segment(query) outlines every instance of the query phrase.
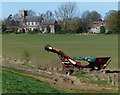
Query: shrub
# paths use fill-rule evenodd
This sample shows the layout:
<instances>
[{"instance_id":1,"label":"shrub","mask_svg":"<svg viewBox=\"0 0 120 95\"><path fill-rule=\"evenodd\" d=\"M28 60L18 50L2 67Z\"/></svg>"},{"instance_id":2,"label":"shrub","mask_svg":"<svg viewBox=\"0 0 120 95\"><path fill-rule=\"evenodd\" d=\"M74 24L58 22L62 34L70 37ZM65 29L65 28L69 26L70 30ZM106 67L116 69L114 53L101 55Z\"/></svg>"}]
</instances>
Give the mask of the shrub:
<instances>
[{"instance_id":1,"label":"shrub","mask_svg":"<svg viewBox=\"0 0 120 95\"><path fill-rule=\"evenodd\" d=\"M27 50L23 51L22 56L24 63L29 63L29 62L31 58L31 54L27 51L25 51Z\"/></svg>"},{"instance_id":2,"label":"shrub","mask_svg":"<svg viewBox=\"0 0 120 95\"><path fill-rule=\"evenodd\" d=\"M32 30L34 31L28 31L29 35L30 34L42 33L43 32L36 29Z\"/></svg>"},{"instance_id":3,"label":"shrub","mask_svg":"<svg viewBox=\"0 0 120 95\"><path fill-rule=\"evenodd\" d=\"M58 34L66 34L68 32L65 30L61 30L56 32Z\"/></svg>"},{"instance_id":4,"label":"shrub","mask_svg":"<svg viewBox=\"0 0 120 95\"><path fill-rule=\"evenodd\" d=\"M34 34L34 31L28 31L29 34Z\"/></svg>"},{"instance_id":5,"label":"shrub","mask_svg":"<svg viewBox=\"0 0 120 95\"><path fill-rule=\"evenodd\" d=\"M100 33L105 33L106 31L104 26L101 26L100 29Z\"/></svg>"}]
</instances>

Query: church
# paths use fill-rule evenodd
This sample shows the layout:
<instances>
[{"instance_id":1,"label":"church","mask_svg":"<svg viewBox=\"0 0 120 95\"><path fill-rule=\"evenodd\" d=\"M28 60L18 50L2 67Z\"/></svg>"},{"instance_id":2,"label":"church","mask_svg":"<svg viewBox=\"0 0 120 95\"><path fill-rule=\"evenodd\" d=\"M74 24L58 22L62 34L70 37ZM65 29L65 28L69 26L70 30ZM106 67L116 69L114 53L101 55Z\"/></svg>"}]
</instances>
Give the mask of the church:
<instances>
[{"instance_id":1,"label":"church","mask_svg":"<svg viewBox=\"0 0 120 95\"><path fill-rule=\"evenodd\" d=\"M20 10L19 12L19 16L20 16L18 32L22 32L21 31L25 33L27 33L29 31L37 30L41 32L42 33L55 33L56 29L55 30L56 21L54 20L44 20L42 16L28 16L27 14L27 10Z\"/></svg>"}]
</instances>

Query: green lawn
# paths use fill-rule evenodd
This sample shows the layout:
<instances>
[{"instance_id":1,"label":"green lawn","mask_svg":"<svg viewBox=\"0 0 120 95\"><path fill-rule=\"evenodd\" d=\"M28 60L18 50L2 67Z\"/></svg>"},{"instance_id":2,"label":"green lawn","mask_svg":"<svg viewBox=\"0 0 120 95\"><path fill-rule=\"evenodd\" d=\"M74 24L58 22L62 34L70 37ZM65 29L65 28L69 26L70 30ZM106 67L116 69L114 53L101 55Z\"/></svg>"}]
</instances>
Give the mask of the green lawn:
<instances>
[{"instance_id":1,"label":"green lawn","mask_svg":"<svg viewBox=\"0 0 120 95\"><path fill-rule=\"evenodd\" d=\"M39 80L35 79L31 77L21 75L7 71L3 70L2 73L2 93L65 93L65 92L52 87L48 84Z\"/></svg>"},{"instance_id":2,"label":"green lawn","mask_svg":"<svg viewBox=\"0 0 120 95\"><path fill-rule=\"evenodd\" d=\"M44 49L44 46L49 44L50 45L54 47L63 51L71 57L75 57L79 56L83 57L92 56L98 57L96 56L110 56L112 57L112 61L110 63L109 67L110 67L114 68L118 66L118 35L78 35L70 34L66 35L52 34L19 34L5 34L1 37L3 37L3 56L9 56L15 58L21 58L23 51L27 50L31 55L31 61L35 64L45 64L54 61L58 59L58 56L55 54L46 52Z\"/></svg>"}]
</instances>

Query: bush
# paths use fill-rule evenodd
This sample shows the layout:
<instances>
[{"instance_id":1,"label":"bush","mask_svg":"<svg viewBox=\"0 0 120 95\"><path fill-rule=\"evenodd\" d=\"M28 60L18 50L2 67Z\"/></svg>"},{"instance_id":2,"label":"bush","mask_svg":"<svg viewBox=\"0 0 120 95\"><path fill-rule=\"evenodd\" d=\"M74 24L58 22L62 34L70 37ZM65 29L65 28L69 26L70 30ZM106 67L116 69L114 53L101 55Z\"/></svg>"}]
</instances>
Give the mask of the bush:
<instances>
[{"instance_id":1,"label":"bush","mask_svg":"<svg viewBox=\"0 0 120 95\"><path fill-rule=\"evenodd\" d=\"M17 34L22 34L19 32L15 31L12 33Z\"/></svg>"},{"instance_id":2,"label":"bush","mask_svg":"<svg viewBox=\"0 0 120 95\"><path fill-rule=\"evenodd\" d=\"M32 31L28 31L29 34L41 33L41 31L39 31L36 29Z\"/></svg>"},{"instance_id":3,"label":"bush","mask_svg":"<svg viewBox=\"0 0 120 95\"><path fill-rule=\"evenodd\" d=\"M29 62L31 58L31 54L27 51L23 51L22 56L24 63L29 63Z\"/></svg>"},{"instance_id":4,"label":"bush","mask_svg":"<svg viewBox=\"0 0 120 95\"><path fill-rule=\"evenodd\" d=\"M106 31L104 26L101 26L100 29L100 33L105 33Z\"/></svg>"},{"instance_id":5,"label":"bush","mask_svg":"<svg viewBox=\"0 0 120 95\"><path fill-rule=\"evenodd\" d=\"M28 31L29 34L34 34L34 31Z\"/></svg>"},{"instance_id":6,"label":"bush","mask_svg":"<svg viewBox=\"0 0 120 95\"><path fill-rule=\"evenodd\" d=\"M56 32L58 34L66 34L68 32L65 30L61 30Z\"/></svg>"}]
</instances>

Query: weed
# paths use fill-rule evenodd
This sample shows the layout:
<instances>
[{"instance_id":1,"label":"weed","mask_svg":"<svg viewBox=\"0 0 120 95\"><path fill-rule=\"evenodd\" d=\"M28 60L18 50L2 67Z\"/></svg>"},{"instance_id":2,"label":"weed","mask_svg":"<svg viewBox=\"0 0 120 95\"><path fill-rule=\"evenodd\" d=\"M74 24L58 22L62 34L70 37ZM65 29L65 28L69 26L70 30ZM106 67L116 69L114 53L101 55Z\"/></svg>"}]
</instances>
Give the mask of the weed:
<instances>
[{"instance_id":1,"label":"weed","mask_svg":"<svg viewBox=\"0 0 120 95\"><path fill-rule=\"evenodd\" d=\"M31 58L31 54L26 50L24 52L23 50L22 57L23 61L24 59L24 63L29 63L29 62Z\"/></svg>"}]
</instances>

